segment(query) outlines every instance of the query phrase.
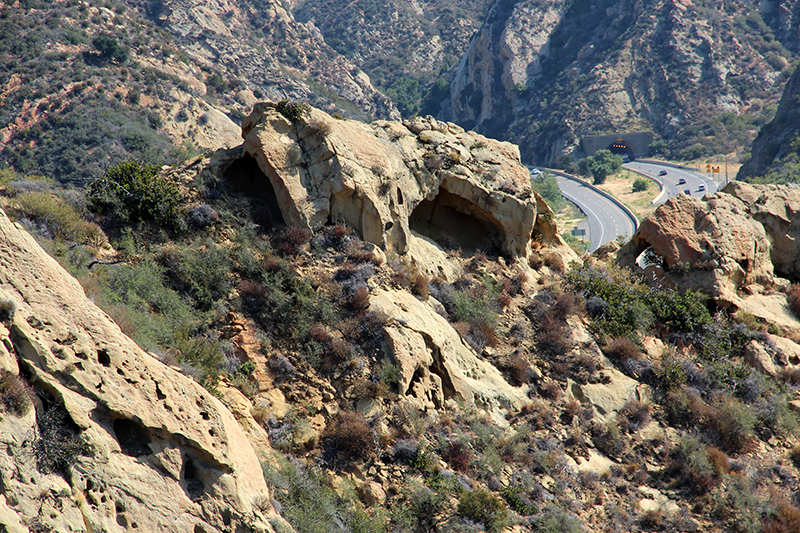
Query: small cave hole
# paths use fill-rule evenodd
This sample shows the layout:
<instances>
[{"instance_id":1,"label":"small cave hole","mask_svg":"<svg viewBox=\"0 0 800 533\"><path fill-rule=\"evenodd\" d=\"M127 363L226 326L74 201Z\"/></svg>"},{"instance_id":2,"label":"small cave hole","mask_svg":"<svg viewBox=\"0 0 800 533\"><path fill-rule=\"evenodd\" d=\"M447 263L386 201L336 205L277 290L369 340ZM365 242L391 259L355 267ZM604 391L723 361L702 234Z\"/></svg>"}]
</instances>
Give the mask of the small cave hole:
<instances>
[{"instance_id":1,"label":"small cave hole","mask_svg":"<svg viewBox=\"0 0 800 533\"><path fill-rule=\"evenodd\" d=\"M134 457L148 455L152 453L150 446L151 438L149 433L145 428L133 421L128 419L116 419L113 423L113 429L121 449L125 454Z\"/></svg>"},{"instance_id":2,"label":"small cave hole","mask_svg":"<svg viewBox=\"0 0 800 533\"><path fill-rule=\"evenodd\" d=\"M125 375L124 371L120 368L117 368L117 374L124 377Z\"/></svg>"},{"instance_id":3,"label":"small cave hole","mask_svg":"<svg viewBox=\"0 0 800 533\"><path fill-rule=\"evenodd\" d=\"M403 195L401 189L398 188L397 191L397 200L399 205L403 205L404 204L404 200Z\"/></svg>"},{"instance_id":4,"label":"small cave hole","mask_svg":"<svg viewBox=\"0 0 800 533\"><path fill-rule=\"evenodd\" d=\"M204 484L199 478L197 468L191 459L187 459L184 463L184 479L186 483L186 487L185 489L190 498L194 501L200 500L204 492Z\"/></svg>"},{"instance_id":5,"label":"small cave hole","mask_svg":"<svg viewBox=\"0 0 800 533\"><path fill-rule=\"evenodd\" d=\"M462 249L473 251L479 249L491 255L500 255L504 239L502 233L490 219L489 213L476 214L479 210L473 203L442 188L439 194L432 200L423 200L414 210L409 219L409 225L410 229L435 241L445 238L454 238Z\"/></svg>"},{"instance_id":6,"label":"small cave hole","mask_svg":"<svg viewBox=\"0 0 800 533\"><path fill-rule=\"evenodd\" d=\"M262 226L264 230L283 225L284 221L274 189L268 177L262 171L254 157L245 155L232 163L224 173L224 179L229 190L243 194L251 198L251 214L253 221Z\"/></svg>"},{"instance_id":7,"label":"small cave hole","mask_svg":"<svg viewBox=\"0 0 800 533\"><path fill-rule=\"evenodd\" d=\"M166 395L164 394L160 388L159 384L156 381L155 388L158 401L159 400L161 400L166 399Z\"/></svg>"},{"instance_id":8,"label":"small cave hole","mask_svg":"<svg viewBox=\"0 0 800 533\"><path fill-rule=\"evenodd\" d=\"M232 521L232 513L230 509L226 507L221 513L224 525L227 526L231 525Z\"/></svg>"},{"instance_id":9,"label":"small cave hole","mask_svg":"<svg viewBox=\"0 0 800 533\"><path fill-rule=\"evenodd\" d=\"M201 411L200 414L200 415L204 421L205 419L206 421L210 419L209 413L205 411Z\"/></svg>"},{"instance_id":10,"label":"small cave hole","mask_svg":"<svg viewBox=\"0 0 800 533\"><path fill-rule=\"evenodd\" d=\"M100 364L106 367L110 366L111 361L108 352L105 350L98 350L97 355L97 359Z\"/></svg>"}]
</instances>

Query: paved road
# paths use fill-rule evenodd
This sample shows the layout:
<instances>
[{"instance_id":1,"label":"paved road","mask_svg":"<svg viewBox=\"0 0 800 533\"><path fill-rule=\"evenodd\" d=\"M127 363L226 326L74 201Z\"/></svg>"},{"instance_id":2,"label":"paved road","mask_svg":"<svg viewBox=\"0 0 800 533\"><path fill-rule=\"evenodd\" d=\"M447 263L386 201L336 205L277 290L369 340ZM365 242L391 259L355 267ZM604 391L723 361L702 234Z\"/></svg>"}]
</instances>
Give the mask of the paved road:
<instances>
[{"instance_id":1,"label":"paved road","mask_svg":"<svg viewBox=\"0 0 800 533\"><path fill-rule=\"evenodd\" d=\"M556 172L550 171L555 175L564 197L576 205L587 216L588 222L587 236L590 243L589 251L592 252L604 243L614 240L619 236L631 237L635 231L634 224L629 215L614 202L581 182L566 177Z\"/></svg>"},{"instance_id":2,"label":"paved road","mask_svg":"<svg viewBox=\"0 0 800 533\"><path fill-rule=\"evenodd\" d=\"M669 198L681 194L688 194L699 197L716 192L719 186L715 181L708 178L699 173L664 165L635 161L623 165L623 167L655 178L662 182L664 193L657 197L655 204L659 205L663 203ZM662 171L666 171L666 175L662 176L657 175ZM681 179L685 180L684 184L678 183ZM705 186L705 190L701 190L701 186Z\"/></svg>"}]
</instances>

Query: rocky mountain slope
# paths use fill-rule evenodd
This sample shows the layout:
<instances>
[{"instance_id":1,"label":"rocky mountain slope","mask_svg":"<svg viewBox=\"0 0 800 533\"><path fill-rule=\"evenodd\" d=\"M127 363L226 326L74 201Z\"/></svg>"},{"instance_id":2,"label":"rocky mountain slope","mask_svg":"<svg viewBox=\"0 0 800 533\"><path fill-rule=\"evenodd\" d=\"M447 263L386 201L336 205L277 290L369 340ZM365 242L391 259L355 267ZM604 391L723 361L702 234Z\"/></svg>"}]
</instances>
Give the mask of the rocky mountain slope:
<instances>
[{"instance_id":1,"label":"rocky mountain slope","mask_svg":"<svg viewBox=\"0 0 800 533\"><path fill-rule=\"evenodd\" d=\"M368 124L334 118L320 109L260 102L243 122L243 144L154 173L136 163L94 183L84 201L43 181L17 178L7 183L0 200L18 224L0 216L3 343L0 404L5 466L0 472L0 523L9 531L149 530L202 531L506 531L791 531L800 514L794 495L800 487L800 426L797 372L800 361L800 308L794 270L797 191L773 186L734 185L712 197L672 199L656 211L621 250L615 242L580 260L561 244L549 209L532 190L517 148L430 118ZM124 180L174 201L175 211L153 210L144 195L113 187ZM83 287L41 251L22 228L28 228ZM643 256L648 270L633 265Z\"/></svg>"},{"instance_id":2,"label":"rocky mountain slope","mask_svg":"<svg viewBox=\"0 0 800 533\"><path fill-rule=\"evenodd\" d=\"M798 14L795 2L777 2L759 7L740 2L729 3L664 1L630 2L495 1L485 25L478 31L459 67L441 117L520 144L525 160L553 165L561 154L573 152L581 134L651 129L668 141L673 157L691 159L710 153L729 152L748 147L754 130L771 117L770 109L778 100L798 39L786 26Z\"/></svg>"},{"instance_id":3,"label":"rocky mountain slope","mask_svg":"<svg viewBox=\"0 0 800 533\"><path fill-rule=\"evenodd\" d=\"M313 23L331 46L365 71L384 93L390 96L404 116L434 114L438 111L439 102L445 95L451 76L448 71L461 59L473 35L483 21L489 2L485 0L473 2L439 2L359 1L329 0L324 2L310 1L298 2L292 10L299 21Z\"/></svg>"},{"instance_id":4,"label":"rocky mountain slope","mask_svg":"<svg viewBox=\"0 0 800 533\"><path fill-rule=\"evenodd\" d=\"M774 119L762 128L753 144L751 158L741 167L736 179L751 180L757 177L764 177L768 182L781 183L796 183L800 176L800 122L800 73L796 70L786 86Z\"/></svg>"},{"instance_id":5,"label":"rocky mountain slope","mask_svg":"<svg viewBox=\"0 0 800 533\"><path fill-rule=\"evenodd\" d=\"M363 118L399 116L391 102L374 88L366 75L324 43L320 35L300 24L279 3L166 1L156 2L111 0L100 5L76 2L34 1L4 5L0 14L0 109L0 152L3 161L19 172L38 174L79 185L102 174L105 169L132 156L153 163L174 162L203 149L239 144L239 122L259 97L278 99L289 96L304 98L330 111Z\"/></svg>"}]
</instances>

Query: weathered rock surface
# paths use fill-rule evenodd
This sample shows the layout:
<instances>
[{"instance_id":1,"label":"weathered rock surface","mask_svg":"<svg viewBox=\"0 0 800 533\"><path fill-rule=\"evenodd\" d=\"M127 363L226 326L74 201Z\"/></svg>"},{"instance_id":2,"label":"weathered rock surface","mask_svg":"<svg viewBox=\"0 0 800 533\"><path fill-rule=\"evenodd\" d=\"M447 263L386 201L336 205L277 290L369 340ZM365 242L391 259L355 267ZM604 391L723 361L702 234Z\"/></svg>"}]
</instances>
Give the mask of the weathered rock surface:
<instances>
[{"instance_id":1,"label":"weathered rock surface","mask_svg":"<svg viewBox=\"0 0 800 533\"><path fill-rule=\"evenodd\" d=\"M773 120L762 128L752 145L751 158L743 164L737 175L737 179L747 180L748 178L770 174L773 180L792 183L797 180L796 170L800 147L795 141L800 133L800 107L797 102L800 95L800 73L797 69L786 84L777 111ZM800 19L800 3L796 3L794 19ZM796 35L797 23L793 28Z\"/></svg>"},{"instance_id":2,"label":"weathered rock surface","mask_svg":"<svg viewBox=\"0 0 800 533\"><path fill-rule=\"evenodd\" d=\"M544 164L554 163L560 155L577 147L580 135L596 132L653 129L665 138L677 138L689 145L688 128L711 120L721 112L741 113L755 103L759 112L763 103L752 97L751 90L757 87L763 100L778 100L782 86L781 72L791 60L790 54L772 55L752 43L781 26L788 28L794 17L765 16L772 28L746 30L755 40L743 39L734 22L746 8L746 3L736 0L709 13L689 2L652 0L604 0L585 5L556 0L495 1L484 24L476 34L456 72L449 98L443 102L441 117L498 138L510 138L521 145L523 160ZM779 31L787 48L800 43L796 31ZM787 11L787 2L769 2L772 13Z\"/></svg>"},{"instance_id":3,"label":"weathered rock surface","mask_svg":"<svg viewBox=\"0 0 800 533\"><path fill-rule=\"evenodd\" d=\"M726 194L719 194L701 199L683 195L670 199L652 215L644 220L628 244L621 248L618 257L623 264L633 266L640 255L651 246L654 253L662 258L667 271L664 275L667 281L676 284L682 289L700 290L712 296L722 307L739 306L741 302L739 291L756 291L758 287L772 286L775 282L766 231L761 224L749 216L747 206L737 198Z\"/></svg>"},{"instance_id":4,"label":"weathered rock surface","mask_svg":"<svg viewBox=\"0 0 800 533\"><path fill-rule=\"evenodd\" d=\"M370 309L382 313L391 318L391 323L386 327L387 347L399 368L401 376L398 388L400 394L416 398L422 409L442 408L449 399L469 402L490 412L498 422L506 424L501 410L509 408L518 408L528 401L527 387L511 387L492 364L479 358L447 321L428 306L407 292L379 290L372 295Z\"/></svg>"},{"instance_id":5,"label":"weathered rock surface","mask_svg":"<svg viewBox=\"0 0 800 533\"><path fill-rule=\"evenodd\" d=\"M246 180L248 189L275 192L263 201L280 213L284 223L316 230L328 223L344 222L356 229L365 240L401 254L425 250L416 260L434 270L436 246L423 247L410 244L415 239L426 239L430 243L446 235L456 239L462 248L469 250L487 246L513 256L525 257L530 253L532 236L544 242L563 244L550 217L540 215L551 213L539 196L531 189L529 171L520 163L518 148L430 118L416 118L402 123L379 121L370 125L348 120L337 120L316 109L293 122L277 111L273 103L259 103L242 123L244 143L241 157L229 163L226 180L241 184ZM440 264L447 260L439 248Z\"/></svg>"},{"instance_id":6,"label":"weathered rock surface","mask_svg":"<svg viewBox=\"0 0 800 533\"><path fill-rule=\"evenodd\" d=\"M800 278L800 189L793 187L770 185L755 185L734 181L725 187L723 191L739 199L747 206L749 215L764 227L769 243L771 260L776 274L789 278Z\"/></svg>"},{"instance_id":7,"label":"weathered rock surface","mask_svg":"<svg viewBox=\"0 0 800 533\"><path fill-rule=\"evenodd\" d=\"M28 234L0 213L0 289L18 305L12 321L0 328L2 368L17 369L36 391L35 408L23 416L5 412L0 423L0 522L10 531L45 530L60 531L159 531L164 532L267 531L286 526L272 508L258 457L239 422L220 401L189 378L157 361L127 338L110 318L86 298L81 287ZM43 419L55 412L67 413L65 420L54 424L84 439L88 447L60 466L61 473L43 473L44 460L52 453L46 446L63 446L63 441L49 442Z\"/></svg>"}]
</instances>

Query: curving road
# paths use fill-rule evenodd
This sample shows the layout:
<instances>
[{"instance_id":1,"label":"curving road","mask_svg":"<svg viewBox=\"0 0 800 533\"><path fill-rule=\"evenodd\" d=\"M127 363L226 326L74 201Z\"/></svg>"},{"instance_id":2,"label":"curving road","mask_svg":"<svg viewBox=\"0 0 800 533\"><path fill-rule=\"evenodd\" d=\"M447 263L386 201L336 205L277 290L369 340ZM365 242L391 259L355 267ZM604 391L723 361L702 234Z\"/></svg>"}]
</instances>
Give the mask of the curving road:
<instances>
[{"instance_id":1,"label":"curving road","mask_svg":"<svg viewBox=\"0 0 800 533\"><path fill-rule=\"evenodd\" d=\"M683 194L701 197L707 194L712 194L718 190L718 184L713 180L703 176L699 173L688 170L651 162L634 161L623 165L624 168L655 179L663 183L663 192L653 201L654 205L659 205L665 202L668 198ZM667 174L662 176L657 175L663 170ZM681 179L685 180L684 184L679 183ZM704 191L701 186L705 187Z\"/></svg>"},{"instance_id":2,"label":"curving road","mask_svg":"<svg viewBox=\"0 0 800 533\"><path fill-rule=\"evenodd\" d=\"M631 237L635 231L635 225L629 214L613 201L607 197L597 192L586 184L565 174L550 170L557 180L563 196L578 207L588 218L588 228L587 235L590 243L589 252L592 252L604 243L614 240L619 236Z\"/></svg>"}]
</instances>

